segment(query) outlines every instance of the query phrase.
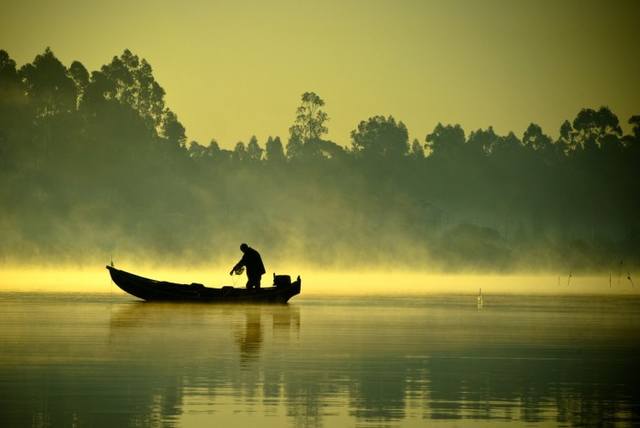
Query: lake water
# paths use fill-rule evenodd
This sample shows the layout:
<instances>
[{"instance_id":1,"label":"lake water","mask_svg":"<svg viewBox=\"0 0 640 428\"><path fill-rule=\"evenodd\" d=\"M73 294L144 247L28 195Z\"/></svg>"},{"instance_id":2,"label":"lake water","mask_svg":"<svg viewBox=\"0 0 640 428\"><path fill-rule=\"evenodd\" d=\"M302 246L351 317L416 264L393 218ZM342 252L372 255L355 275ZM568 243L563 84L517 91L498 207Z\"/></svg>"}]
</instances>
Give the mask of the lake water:
<instances>
[{"instance_id":1,"label":"lake water","mask_svg":"<svg viewBox=\"0 0 640 428\"><path fill-rule=\"evenodd\" d=\"M0 293L0 427L58 426L119 427L132 426L267 426L280 427L387 426L391 427L446 426L574 426L581 425L630 426L640 423L640 297L634 296L547 296L487 295L481 310L472 295L431 295L400 297L297 297L287 306L244 306L143 303L122 295Z\"/></svg>"}]
</instances>

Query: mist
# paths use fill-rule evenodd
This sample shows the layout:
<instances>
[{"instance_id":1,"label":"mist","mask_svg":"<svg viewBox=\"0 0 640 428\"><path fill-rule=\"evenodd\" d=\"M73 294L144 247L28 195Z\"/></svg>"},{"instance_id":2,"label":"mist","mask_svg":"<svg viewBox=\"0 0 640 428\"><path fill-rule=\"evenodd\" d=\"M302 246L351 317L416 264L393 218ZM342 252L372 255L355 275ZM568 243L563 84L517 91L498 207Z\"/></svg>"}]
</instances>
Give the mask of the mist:
<instances>
[{"instance_id":1,"label":"mist","mask_svg":"<svg viewBox=\"0 0 640 428\"><path fill-rule=\"evenodd\" d=\"M113 260L117 265L201 269L231 265L239 258L238 244L245 242L260 251L270 272L417 272L421 274L548 274L550 279L575 273L622 276L640 266L640 115L627 119L632 131L625 135L617 115L605 106L584 107L571 121L560 118L556 139L532 122L522 136L496 134L492 128L467 131L459 124L440 123L424 138L411 141L405 123L384 112L356 123L349 142L327 141L330 104L313 92L303 93L287 136L273 136L262 142L251 136L251 119L247 119L247 141L225 143L189 141L177 114L165 106L165 92L154 77L151 65L128 50L91 73L78 61L64 66L49 48L30 63L18 67L6 51L0 51L0 259L5 268L42 266L52 269L72 266L93 269Z\"/></svg>"}]
</instances>

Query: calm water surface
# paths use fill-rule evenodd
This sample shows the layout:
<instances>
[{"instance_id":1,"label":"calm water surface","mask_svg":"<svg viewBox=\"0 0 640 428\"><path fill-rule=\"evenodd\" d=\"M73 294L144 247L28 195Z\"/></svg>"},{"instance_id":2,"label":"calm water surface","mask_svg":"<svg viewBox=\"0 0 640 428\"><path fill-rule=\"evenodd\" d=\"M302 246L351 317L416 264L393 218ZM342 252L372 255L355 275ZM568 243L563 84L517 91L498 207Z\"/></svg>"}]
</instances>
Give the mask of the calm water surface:
<instances>
[{"instance_id":1,"label":"calm water surface","mask_svg":"<svg viewBox=\"0 0 640 428\"><path fill-rule=\"evenodd\" d=\"M640 297L486 296L483 310L476 308L474 296L449 295L410 297L360 298L298 296L287 306L236 306L144 303L119 295L36 294L0 293L0 427L55 426L123 427L128 426L372 426L484 426L507 425L563 426L590 425L630 426L640 424Z\"/></svg>"}]
</instances>

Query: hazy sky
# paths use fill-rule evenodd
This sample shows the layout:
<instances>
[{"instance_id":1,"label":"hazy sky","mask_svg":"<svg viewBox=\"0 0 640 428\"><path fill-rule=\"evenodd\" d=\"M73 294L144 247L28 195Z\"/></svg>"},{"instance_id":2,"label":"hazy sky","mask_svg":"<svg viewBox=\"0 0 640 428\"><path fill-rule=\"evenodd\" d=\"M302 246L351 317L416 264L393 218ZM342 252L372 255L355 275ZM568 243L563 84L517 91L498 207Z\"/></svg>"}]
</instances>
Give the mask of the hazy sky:
<instances>
[{"instance_id":1,"label":"hazy sky","mask_svg":"<svg viewBox=\"0 0 640 428\"><path fill-rule=\"evenodd\" d=\"M149 61L160 84L167 90L167 102L187 128L188 137L206 143L214 136L226 148L255 134L263 144L267 135L287 136L301 93L314 90L326 100L331 140L349 145L349 134L359 121L375 114L391 114L406 123L412 136L422 139L438 122L462 124L467 131L492 124L499 133L514 130L519 136L531 120L555 136L563 119L572 119L580 108L609 105L625 124L631 114L640 114L640 1L334 1L169 1L3 0L0 16L0 48L7 50L20 66L49 46L66 65L77 59L93 71L127 48Z\"/></svg>"}]
</instances>

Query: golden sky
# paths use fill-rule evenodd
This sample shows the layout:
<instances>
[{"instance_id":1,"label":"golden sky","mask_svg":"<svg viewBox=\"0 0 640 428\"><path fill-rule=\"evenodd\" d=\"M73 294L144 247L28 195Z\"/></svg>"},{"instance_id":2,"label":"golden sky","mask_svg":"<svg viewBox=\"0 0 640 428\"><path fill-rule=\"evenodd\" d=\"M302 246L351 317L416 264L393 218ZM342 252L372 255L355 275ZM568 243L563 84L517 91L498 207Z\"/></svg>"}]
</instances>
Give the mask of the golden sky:
<instances>
[{"instance_id":1,"label":"golden sky","mask_svg":"<svg viewBox=\"0 0 640 428\"><path fill-rule=\"evenodd\" d=\"M324 98L329 116L329 138L343 145L350 145L349 134L359 121L375 114L391 114L407 123L411 136L422 140L437 122L460 123L467 131L491 125L501 134L513 129L519 136L531 121L539 123L547 133L555 135L563 119L572 119L580 108L609 105L625 124L631 114L640 114L640 1L400 1L300 1L170 1L2 0L0 19L0 44L20 65L30 61L48 45L66 65L77 59L92 71L128 48L151 63L156 77L167 93L167 102L187 128L188 137L204 143L215 137L225 148L256 134L262 144L268 135L280 135L285 140L302 92L314 91Z\"/></svg>"}]
</instances>

